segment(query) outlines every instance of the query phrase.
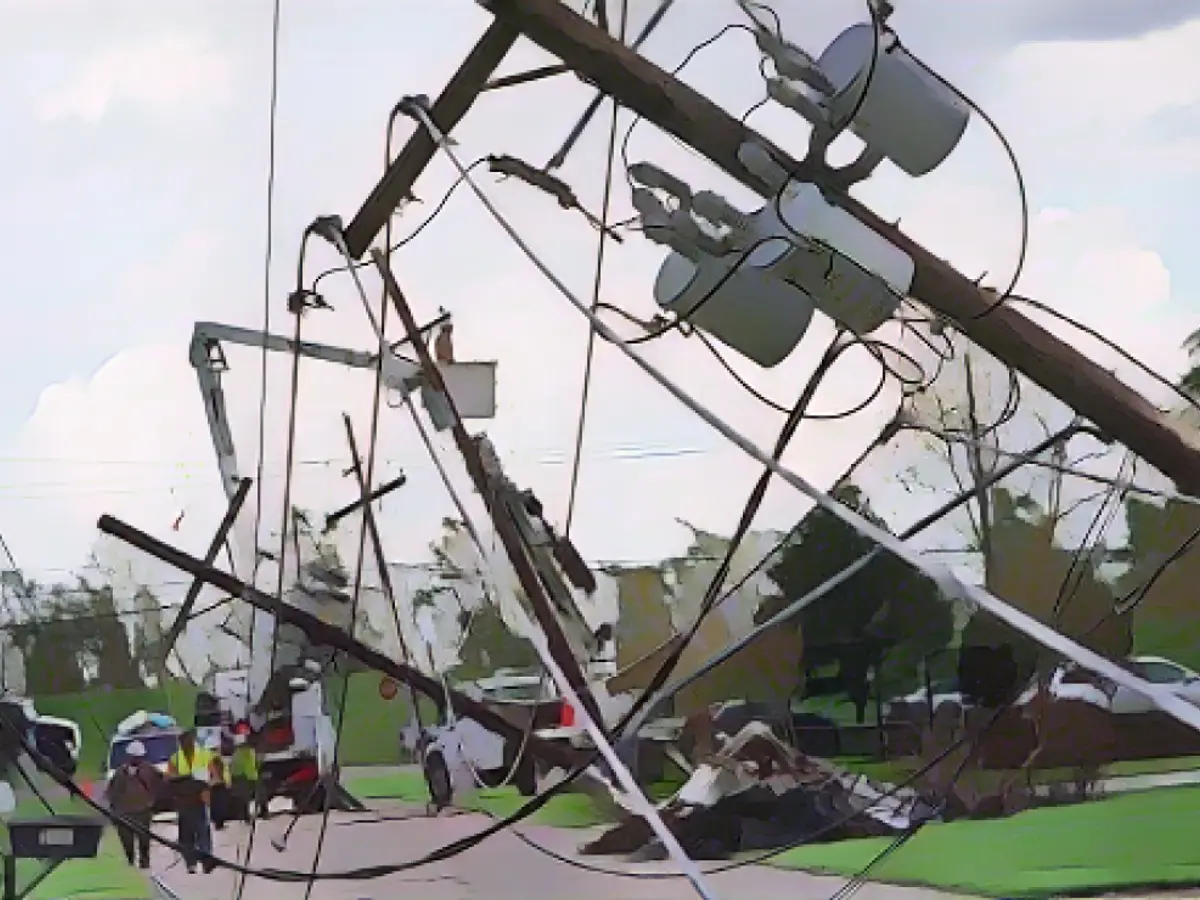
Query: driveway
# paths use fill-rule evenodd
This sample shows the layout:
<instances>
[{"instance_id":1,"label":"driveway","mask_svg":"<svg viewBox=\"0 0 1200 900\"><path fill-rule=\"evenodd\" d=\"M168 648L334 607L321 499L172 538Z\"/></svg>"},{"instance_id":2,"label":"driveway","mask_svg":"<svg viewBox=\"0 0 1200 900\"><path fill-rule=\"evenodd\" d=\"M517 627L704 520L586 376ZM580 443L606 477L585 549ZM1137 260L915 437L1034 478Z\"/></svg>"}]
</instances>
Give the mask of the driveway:
<instances>
[{"instance_id":1,"label":"driveway","mask_svg":"<svg viewBox=\"0 0 1200 900\"><path fill-rule=\"evenodd\" d=\"M533 849L512 834L501 833L453 860L371 881L317 883L311 900L531 900L683 900L697 896L683 879L620 877L583 871ZM332 814L319 869L332 872L411 859L482 828L489 820L473 813L426 820L413 809L396 806L371 814ZM826 900L845 884L844 880L760 867L749 867L713 877L711 883L718 898L789 897L798 900ZM308 871L312 863L321 817L304 817L294 830L284 853L273 849L270 838L283 833L289 818L258 825L252 866ZM180 864L158 857L155 868L163 884L181 900L228 900L234 893L236 876L227 871L188 875ZM588 834L529 825L522 831L534 841L571 859L575 848ZM249 879L244 895L255 900L302 900L306 886ZM859 900L943 900L946 896L933 891L869 884L858 893ZM612 860L590 859L589 863L640 875L671 873L670 864L623 864ZM217 839L217 854L236 859L247 826L233 826Z\"/></svg>"}]
</instances>

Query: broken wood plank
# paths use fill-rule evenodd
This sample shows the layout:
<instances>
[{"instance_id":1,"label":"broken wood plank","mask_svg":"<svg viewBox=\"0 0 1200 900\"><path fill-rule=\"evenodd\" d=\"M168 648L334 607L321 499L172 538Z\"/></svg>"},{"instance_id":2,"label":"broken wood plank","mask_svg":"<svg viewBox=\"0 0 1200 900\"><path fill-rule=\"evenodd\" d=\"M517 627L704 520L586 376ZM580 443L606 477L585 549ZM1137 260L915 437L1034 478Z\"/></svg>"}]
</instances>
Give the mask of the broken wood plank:
<instances>
[{"instance_id":1,"label":"broken wood plank","mask_svg":"<svg viewBox=\"0 0 1200 900\"><path fill-rule=\"evenodd\" d=\"M402 202L411 195L412 187L433 159L436 148L426 129L418 127L344 231L345 245L355 260L363 255ZM467 113L521 33L505 21L494 20L432 106L431 119L448 135Z\"/></svg>"},{"instance_id":2,"label":"broken wood plank","mask_svg":"<svg viewBox=\"0 0 1200 900\"><path fill-rule=\"evenodd\" d=\"M1185 493L1200 493L1200 445L1183 433L1166 414L1087 356L1021 314L1012 302L995 306L990 294L844 192L819 169L804 165L708 99L555 0L487 0L483 3L500 21L506 21L624 105L692 147L765 198L776 193L743 165L737 155L744 143L758 144L796 178L818 182L851 214L912 257L917 270L910 295L952 320L976 344L1042 387L1173 480Z\"/></svg>"}]
</instances>

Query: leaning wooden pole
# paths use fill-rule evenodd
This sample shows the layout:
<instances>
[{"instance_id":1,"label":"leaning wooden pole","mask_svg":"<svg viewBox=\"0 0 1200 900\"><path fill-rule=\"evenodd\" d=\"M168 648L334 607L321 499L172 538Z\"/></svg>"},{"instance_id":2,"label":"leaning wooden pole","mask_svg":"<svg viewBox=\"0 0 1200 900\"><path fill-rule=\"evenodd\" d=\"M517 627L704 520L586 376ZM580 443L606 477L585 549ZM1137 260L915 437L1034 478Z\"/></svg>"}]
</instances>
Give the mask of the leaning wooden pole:
<instances>
[{"instance_id":1,"label":"leaning wooden pole","mask_svg":"<svg viewBox=\"0 0 1200 900\"><path fill-rule=\"evenodd\" d=\"M447 691L439 681L410 666L401 663L359 641L346 631L288 603L277 603L275 599L238 579L112 516L102 515L96 524L100 530L198 579L277 617L279 622L299 628L315 644L333 648L439 702L446 698L457 715L470 718L507 739L520 741L526 738L525 730L514 725L490 708L453 689ZM552 765L571 769L581 757L570 749L529 735L527 745L531 753Z\"/></svg>"},{"instance_id":2,"label":"leaning wooden pole","mask_svg":"<svg viewBox=\"0 0 1200 900\"><path fill-rule=\"evenodd\" d=\"M954 321L971 340L1042 387L1172 479L1183 492L1200 493L1200 445L1185 434L1163 412L1088 357L1022 315L1013 303L994 306L993 296L847 194L828 169L804 165L701 94L618 41L557 0L486 0L484 4L499 20L514 27L620 103L686 143L765 198L776 193L740 161L739 152L745 144L758 144L796 178L817 183L849 213L909 255L917 266L911 296Z\"/></svg>"},{"instance_id":3,"label":"leaning wooden pole","mask_svg":"<svg viewBox=\"0 0 1200 900\"><path fill-rule=\"evenodd\" d=\"M418 127L344 231L346 246L352 257L358 258L365 254L374 239L382 230L401 202L410 197L413 185L430 163L437 149L426 129ZM436 124L446 132L450 132L467 113L521 33L508 22L495 19L433 104L431 115Z\"/></svg>"},{"instance_id":4,"label":"leaning wooden pole","mask_svg":"<svg viewBox=\"0 0 1200 900\"><path fill-rule=\"evenodd\" d=\"M239 481L236 491L228 504L226 512L210 543L203 560L206 565L212 565L225 544L248 495L252 483L251 479L245 478ZM165 667L166 659L186 627L204 584L203 580L194 577L176 618L163 639L162 660Z\"/></svg>"},{"instance_id":5,"label":"leaning wooden pole","mask_svg":"<svg viewBox=\"0 0 1200 900\"><path fill-rule=\"evenodd\" d=\"M549 650L584 705L589 716L603 729L605 721L596 702L586 676L572 650L544 587L531 561L515 523L502 505L491 502L491 481L476 443L467 432L462 420L454 409L451 433L476 490L484 500L495 529L522 588L546 637ZM416 335L416 320L382 250L373 247L370 254L407 334ZM413 346L427 382L433 390L442 395L453 409L453 400L438 367L424 342L418 338L413 340Z\"/></svg>"}]
</instances>

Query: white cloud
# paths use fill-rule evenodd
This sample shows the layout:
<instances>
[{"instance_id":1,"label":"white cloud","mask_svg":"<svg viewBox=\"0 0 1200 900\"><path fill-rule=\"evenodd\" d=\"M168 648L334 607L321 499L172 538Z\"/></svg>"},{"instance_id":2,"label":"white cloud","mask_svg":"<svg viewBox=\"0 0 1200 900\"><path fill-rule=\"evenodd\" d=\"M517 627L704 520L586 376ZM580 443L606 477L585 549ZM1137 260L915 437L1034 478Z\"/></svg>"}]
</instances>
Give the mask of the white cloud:
<instances>
[{"instance_id":1,"label":"white cloud","mask_svg":"<svg viewBox=\"0 0 1200 900\"><path fill-rule=\"evenodd\" d=\"M115 104L126 102L159 112L168 111L185 112L186 108L223 99L232 87L233 69L227 57L207 41L195 36L183 34L169 34L107 50L88 60L62 85L44 96L39 103L39 116L43 121L52 122L67 119L78 119L90 124L100 121Z\"/></svg>"},{"instance_id":2,"label":"white cloud","mask_svg":"<svg viewBox=\"0 0 1200 900\"><path fill-rule=\"evenodd\" d=\"M1038 157L1042 164L1097 166L1135 166L1140 181L1198 172L1195 129L1174 133L1164 125L1200 104L1200 61L1193 52L1200 35L1200 19L1170 29L1153 32L1137 40L1033 43L1017 47L1005 61L991 93L995 115L1009 130L1022 153ZM1108 175L1118 188L1125 172L1115 167Z\"/></svg>"}]
</instances>

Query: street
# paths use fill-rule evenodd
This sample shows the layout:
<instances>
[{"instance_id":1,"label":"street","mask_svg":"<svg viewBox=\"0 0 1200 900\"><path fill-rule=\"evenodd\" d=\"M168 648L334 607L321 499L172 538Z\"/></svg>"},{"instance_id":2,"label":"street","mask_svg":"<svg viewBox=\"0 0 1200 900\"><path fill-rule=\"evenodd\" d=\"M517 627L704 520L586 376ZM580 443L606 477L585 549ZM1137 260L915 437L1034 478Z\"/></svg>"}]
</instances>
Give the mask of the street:
<instances>
[{"instance_id":1,"label":"street","mask_svg":"<svg viewBox=\"0 0 1200 900\"><path fill-rule=\"evenodd\" d=\"M696 896L687 882L681 878L621 877L584 871L534 850L512 834L502 833L450 861L370 881L317 882L311 900L529 900L533 897L560 900L679 900ZM341 813L331 815L319 871L333 872L412 859L482 828L489 820L471 813L427 820L412 807L383 806L367 814ZM845 880L760 867L750 867L712 877L711 886L722 900L760 896L821 900L834 895ZM275 851L270 839L283 833L291 819L282 815L258 826L251 866L306 871L311 866L322 818L306 816L294 829L285 852ZM236 875L223 869L208 875L188 875L178 860L168 861L166 848L157 847L154 868L164 885L182 900L227 900L234 895ZM573 859L575 847L594 833L530 826L522 829L534 842ZM255 900L301 900L305 895L305 884L283 884L255 878L248 881L244 895ZM869 884L858 893L861 900L936 900L945 896L933 891ZM612 859L590 859L586 863L643 875L672 873L670 863L624 864ZM248 827L240 824L217 835L216 853L222 857L236 859Z\"/></svg>"}]
</instances>

